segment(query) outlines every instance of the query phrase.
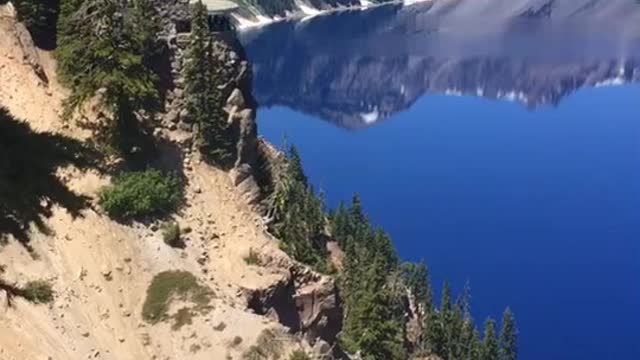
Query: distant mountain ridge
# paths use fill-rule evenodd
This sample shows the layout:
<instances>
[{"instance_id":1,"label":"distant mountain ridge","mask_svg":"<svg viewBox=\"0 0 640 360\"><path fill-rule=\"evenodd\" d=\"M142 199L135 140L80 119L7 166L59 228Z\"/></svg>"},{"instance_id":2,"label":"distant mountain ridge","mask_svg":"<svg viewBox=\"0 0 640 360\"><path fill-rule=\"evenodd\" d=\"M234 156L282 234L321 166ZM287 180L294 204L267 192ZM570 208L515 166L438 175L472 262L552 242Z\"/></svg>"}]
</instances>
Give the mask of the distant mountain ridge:
<instances>
[{"instance_id":1,"label":"distant mountain ridge","mask_svg":"<svg viewBox=\"0 0 640 360\"><path fill-rule=\"evenodd\" d=\"M373 4L389 2L394 0L289 0L234 0L240 7L232 13L241 26L249 26L262 24L277 20L294 17L302 17L312 15L316 15L322 12L331 10L352 8L365 7Z\"/></svg>"},{"instance_id":2,"label":"distant mountain ridge","mask_svg":"<svg viewBox=\"0 0 640 360\"><path fill-rule=\"evenodd\" d=\"M354 129L365 127L408 108L420 97L431 94L465 95L516 101L529 108L547 105L556 105L565 97L580 88L636 82L640 81L640 4L621 0L538 1L534 0L490 0L464 1L440 0L411 6L389 5L365 11L348 11L314 18L301 22L283 22L244 33L242 38L255 70L255 96L262 106L286 106L296 110L315 115L344 127Z\"/></svg>"}]
</instances>

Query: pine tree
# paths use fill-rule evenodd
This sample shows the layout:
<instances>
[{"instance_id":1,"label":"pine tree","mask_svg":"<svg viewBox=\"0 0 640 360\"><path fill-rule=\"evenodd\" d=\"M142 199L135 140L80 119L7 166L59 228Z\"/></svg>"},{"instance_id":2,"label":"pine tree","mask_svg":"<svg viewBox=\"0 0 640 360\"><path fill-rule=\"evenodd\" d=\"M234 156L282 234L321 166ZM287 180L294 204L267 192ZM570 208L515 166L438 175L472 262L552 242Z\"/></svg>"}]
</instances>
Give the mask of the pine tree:
<instances>
[{"instance_id":1,"label":"pine tree","mask_svg":"<svg viewBox=\"0 0 640 360\"><path fill-rule=\"evenodd\" d=\"M288 164L288 169L291 174L293 179L303 184L304 187L308 187L308 180L304 172L300 155L296 146L292 145L289 149Z\"/></svg>"},{"instance_id":2,"label":"pine tree","mask_svg":"<svg viewBox=\"0 0 640 360\"><path fill-rule=\"evenodd\" d=\"M87 101L96 96L108 120L107 124L96 124L93 128L99 130L100 138L125 155L135 147L141 148L145 146L142 142L145 135L144 125L139 120L141 110L151 113L157 106L159 96L157 88L159 76L145 64L145 43L156 41L157 34L150 32L143 35L137 34L135 29L140 27L153 28L150 23L156 20L152 18L132 16L136 13L129 2L122 0L96 0L89 2L77 0L64 0L61 5L61 15L59 20L57 57L59 77L65 85L70 88L71 93L65 103L65 114L68 118Z\"/></svg>"},{"instance_id":3,"label":"pine tree","mask_svg":"<svg viewBox=\"0 0 640 360\"><path fill-rule=\"evenodd\" d=\"M333 212L330 217L331 231L332 236L337 242L340 247L345 253L349 253L351 249L349 242L351 238L352 239L350 230L351 226L350 222L351 220L349 213L343 202L340 202L336 208Z\"/></svg>"},{"instance_id":4,"label":"pine tree","mask_svg":"<svg viewBox=\"0 0 640 360\"><path fill-rule=\"evenodd\" d=\"M221 92L218 88L222 81L221 77L222 67L214 57L212 39L209 32L207 7L201 2L196 2L193 7L190 43L186 51L184 71L185 85L185 105L188 115L185 121L196 124L198 129L197 145L203 155L218 166L227 167L231 166L234 160L232 139L227 127L225 114L223 110L223 101Z\"/></svg>"},{"instance_id":5,"label":"pine tree","mask_svg":"<svg viewBox=\"0 0 640 360\"><path fill-rule=\"evenodd\" d=\"M397 254L392 242L389 236L385 233L383 229L379 228L375 231L373 238L373 242L372 246L376 253L376 256L380 257L384 263L385 273L389 273L398 267L398 262L399 262Z\"/></svg>"},{"instance_id":6,"label":"pine tree","mask_svg":"<svg viewBox=\"0 0 640 360\"><path fill-rule=\"evenodd\" d=\"M484 337L482 345L481 360L497 360L499 357L499 346L498 341L496 335L496 328L495 321L489 317L485 322L484 331Z\"/></svg>"},{"instance_id":7,"label":"pine tree","mask_svg":"<svg viewBox=\"0 0 640 360\"><path fill-rule=\"evenodd\" d=\"M472 332L471 339L469 345L469 349L467 355L465 359L472 360L482 360L482 351L483 347L480 339L480 335L478 330L474 327Z\"/></svg>"},{"instance_id":8,"label":"pine tree","mask_svg":"<svg viewBox=\"0 0 640 360\"><path fill-rule=\"evenodd\" d=\"M368 220L363 210L360 198L358 194L354 194L352 198L352 202L351 206L350 211L353 221L355 227L359 227L368 226Z\"/></svg>"},{"instance_id":9,"label":"pine tree","mask_svg":"<svg viewBox=\"0 0 640 360\"><path fill-rule=\"evenodd\" d=\"M440 322L445 339L444 352L440 355L447 359L452 359L452 356L454 343L453 337L455 333L454 324L454 309L452 304L450 287L448 281L444 281L441 297L440 309L439 313L440 317Z\"/></svg>"},{"instance_id":10,"label":"pine tree","mask_svg":"<svg viewBox=\"0 0 640 360\"><path fill-rule=\"evenodd\" d=\"M413 263L408 263L404 264L404 271L408 289L411 291L417 302L422 308L425 314L425 315L433 310L433 302L432 298L433 296L429 276L428 268L424 260L417 264Z\"/></svg>"},{"instance_id":11,"label":"pine tree","mask_svg":"<svg viewBox=\"0 0 640 360\"><path fill-rule=\"evenodd\" d=\"M511 310L508 308L503 312L502 324L499 341L500 349L500 360L516 360L518 351L517 346L517 329L514 316Z\"/></svg>"},{"instance_id":12,"label":"pine tree","mask_svg":"<svg viewBox=\"0 0 640 360\"><path fill-rule=\"evenodd\" d=\"M425 325L424 325L426 336L423 347L427 349L429 353L437 355L443 359L447 354L446 345L447 340L442 321L441 314L437 311L433 311L428 313L425 319Z\"/></svg>"},{"instance_id":13,"label":"pine tree","mask_svg":"<svg viewBox=\"0 0 640 360\"><path fill-rule=\"evenodd\" d=\"M162 46L157 38L157 34L161 32L161 24L158 11L152 0L133 0L132 5L133 6L131 15L132 19L132 31L137 43L140 45L143 56L143 61L148 68L152 68L155 66L154 62L157 56L159 56L162 50Z\"/></svg>"},{"instance_id":14,"label":"pine tree","mask_svg":"<svg viewBox=\"0 0 640 360\"><path fill-rule=\"evenodd\" d=\"M382 359L395 360L405 359L406 355L403 344L402 327L395 319L391 310L392 306L388 292L385 288L386 278L384 259L378 257L372 261L360 280L361 284L355 291L354 297L357 301L350 303L349 313L344 332L343 341L350 351L361 351L365 360L375 360Z\"/></svg>"}]
</instances>

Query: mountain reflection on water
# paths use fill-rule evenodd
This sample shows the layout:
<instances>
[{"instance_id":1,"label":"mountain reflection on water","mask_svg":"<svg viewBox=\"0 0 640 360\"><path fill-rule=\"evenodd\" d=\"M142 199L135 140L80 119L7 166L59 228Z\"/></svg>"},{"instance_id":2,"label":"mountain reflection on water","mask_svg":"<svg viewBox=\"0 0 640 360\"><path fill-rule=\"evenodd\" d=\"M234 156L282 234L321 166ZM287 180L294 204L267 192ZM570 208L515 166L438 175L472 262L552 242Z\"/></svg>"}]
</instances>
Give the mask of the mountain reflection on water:
<instances>
[{"instance_id":1,"label":"mountain reflection on water","mask_svg":"<svg viewBox=\"0 0 640 360\"><path fill-rule=\"evenodd\" d=\"M531 109L546 105L555 106L566 96L581 88L628 83L640 81L640 7L630 1L614 0L561 0L553 11L534 0L493 0L495 7L486 6L485 1L444 1L415 4L411 6L389 5L366 10L346 11L299 21L287 21L244 32L241 39L254 66L254 94L261 107L283 106L312 115L350 129L364 128L412 106L420 97L431 94L463 95L515 101ZM538 7L525 7L534 2Z\"/></svg>"}]
</instances>

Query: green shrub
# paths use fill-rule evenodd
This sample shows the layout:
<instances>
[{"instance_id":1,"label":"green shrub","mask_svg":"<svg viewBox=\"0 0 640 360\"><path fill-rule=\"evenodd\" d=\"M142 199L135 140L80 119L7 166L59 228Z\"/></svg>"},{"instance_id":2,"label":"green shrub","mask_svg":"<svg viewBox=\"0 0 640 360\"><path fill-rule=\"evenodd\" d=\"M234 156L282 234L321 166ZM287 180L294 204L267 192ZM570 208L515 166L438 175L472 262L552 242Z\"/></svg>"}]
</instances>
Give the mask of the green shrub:
<instances>
[{"instance_id":1,"label":"green shrub","mask_svg":"<svg viewBox=\"0 0 640 360\"><path fill-rule=\"evenodd\" d=\"M99 194L99 203L110 217L122 219L148 215L171 209L177 204L181 196L180 182L176 176L163 174L159 171L155 170L148 170L141 172L129 172L123 173L113 179L113 184L102 189Z\"/></svg>"},{"instance_id":2,"label":"green shrub","mask_svg":"<svg viewBox=\"0 0 640 360\"><path fill-rule=\"evenodd\" d=\"M176 322L184 321L190 321L190 316L185 316L187 310L191 316L194 312L204 313L210 309L209 305L210 299L213 293L210 289L204 286L200 285L194 275L186 271L167 271L160 273L154 277L148 289L145 301L143 305L142 314L143 319L148 322L154 324L169 318L167 314L173 300L187 301L193 303L193 307L181 309L175 317Z\"/></svg>"},{"instance_id":3,"label":"green shrub","mask_svg":"<svg viewBox=\"0 0 640 360\"><path fill-rule=\"evenodd\" d=\"M242 356L242 360L257 360L278 359L282 357L283 353L283 337L287 335L280 333L276 330L270 329L264 329L259 336L255 345L251 346Z\"/></svg>"},{"instance_id":4,"label":"green shrub","mask_svg":"<svg viewBox=\"0 0 640 360\"><path fill-rule=\"evenodd\" d=\"M289 360L311 360L311 357L301 350L294 350L296 351L292 352L289 358Z\"/></svg>"},{"instance_id":5,"label":"green shrub","mask_svg":"<svg viewBox=\"0 0 640 360\"><path fill-rule=\"evenodd\" d=\"M258 253L251 248L250 248L248 253L244 258L245 263L249 265L259 265L260 263L260 259Z\"/></svg>"},{"instance_id":6,"label":"green shrub","mask_svg":"<svg viewBox=\"0 0 640 360\"><path fill-rule=\"evenodd\" d=\"M164 243L172 247L182 247L183 245L180 228L178 223L174 222L164 223L162 230L162 234Z\"/></svg>"},{"instance_id":7,"label":"green shrub","mask_svg":"<svg viewBox=\"0 0 640 360\"><path fill-rule=\"evenodd\" d=\"M36 303L42 304L52 302L54 298L54 292L50 283L43 280L29 281L21 290L21 296L27 300Z\"/></svg>"}]
</instances>

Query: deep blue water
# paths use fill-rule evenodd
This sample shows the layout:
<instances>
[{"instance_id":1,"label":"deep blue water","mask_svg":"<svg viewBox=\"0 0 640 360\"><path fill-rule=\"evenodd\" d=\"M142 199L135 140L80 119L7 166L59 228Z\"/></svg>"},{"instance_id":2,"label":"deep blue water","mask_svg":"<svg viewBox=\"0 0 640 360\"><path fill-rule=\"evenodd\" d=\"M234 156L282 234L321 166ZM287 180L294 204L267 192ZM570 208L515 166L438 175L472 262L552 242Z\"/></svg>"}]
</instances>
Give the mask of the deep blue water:
<instances>
[{"instance_id":1,"label":"deep blue water","mask_svg":"<svg viewBox=\"0 0 640 360\"><path fill-rule=\"evenodd\" d=\"M284 134L299 147L309 176L315 185L323 189L330 206L358 191L372 220L386 229L392 236L403 260L427 260L435 287L447 278L457 290L469 279L473 290L473 312L479 322L487 316L499 317L505 305L511 306L519 322L521 359L640 359L640 108L640 86L584 90L568 99L557 108L529 112L517 104L465 97L430 96L420 99L411 110L375 127L353 133L283 107L259 111L260 134L280 145Z\"/></svg>"},{"instance_id":2,"label":"deep blue water","mask_svg":"<svg viewBox=\"0 0 640 360\"><path fill-rule=\"evenodd\" d=\"M520 329L520 360L640 359L640 85L593 87L596 83L638 81L640 63L626 52L603 51L602 57L571 50L559 57L552 53L533 61L519 52L527 43L513 39L516 47L496 46L499 50L484 54L439 51L435 54L406 41L394 55L357 47L347 50L309 29L324 28L347 33L344 24L355 24L360 31L352 43L364 44L362 34L377 33L374 40L402 28L402 39L421 30L421 25L397 10L376 10L368 19L361 13L331 17L306 24L280 24L245 41L249 57L255 62L257 98L265 107L258 111L259 133L279 145L285 136L300 149L308 176L316 187L323 190L330 208L359 192L370 219L390 233L404 261L426 260L436 289L447 278L457 292L469 280L473 293L472 311L479 326L487 315L499 318L505 306L512 307ZM346 36L334 39L337 44L351 40ZM568 45L581 49L580 41Z\"/></svg>"}]
</instances>

